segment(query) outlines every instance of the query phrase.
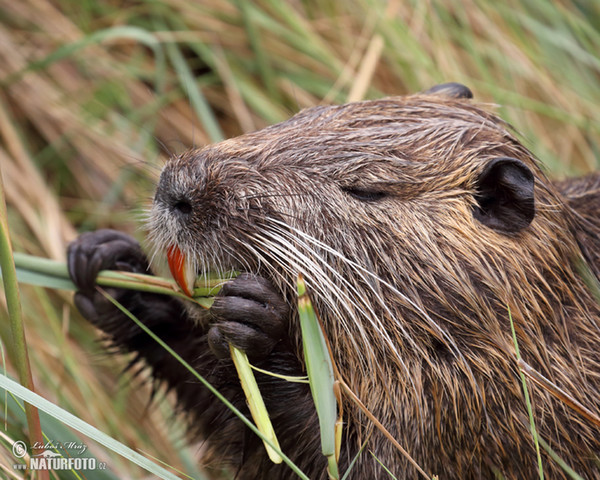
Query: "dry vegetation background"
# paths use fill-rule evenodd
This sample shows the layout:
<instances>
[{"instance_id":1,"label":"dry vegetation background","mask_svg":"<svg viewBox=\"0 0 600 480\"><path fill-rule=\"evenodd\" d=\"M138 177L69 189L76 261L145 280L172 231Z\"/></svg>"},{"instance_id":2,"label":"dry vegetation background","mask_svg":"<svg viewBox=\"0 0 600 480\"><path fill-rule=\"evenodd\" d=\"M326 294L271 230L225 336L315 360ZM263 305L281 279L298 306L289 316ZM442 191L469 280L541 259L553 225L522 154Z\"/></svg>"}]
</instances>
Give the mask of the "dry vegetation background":
<instances>
[{"instance_id":1,"label":"dry vegetation background","mask_svg":"<svg viewBox=\"0 0 600 480\"><path fill-rule=\"evenodd\" d=\"M498 104L497 111L517 128L525 142L556 176L589 171L600 167L600 2L589 0L530 0L498 2L485 0L395 1L163 0L0 0L0 163L9 211L9 222L14 250L64 260L65 245L80 231L110 226L143 237L137 218L149 200L161 165L168 155L284 120L303 107L415 92L445 81L459 81L471 87L477 100ZM119 376L127 360L110 358L103 354L94 331L73 310L70 293L25 286L21 290L33 376L39 393L126 444L158 458L196 478L202 478L195 461L201 446L186 446L181 421L175 422L163 394L149 407L149 388L140 388L144 374ZM26 439L21 411L10 402L0 442L0 477L12 475L11 439ZM83 439L98 458L107 461L111 471L86 478L143 478L143 472L114 454ZM0 332L9 375L15 374L3 295L0 299ZM43 420L50 438L66 439L69 431L54 419ZM68 472L59 478L77 478Z\"/></svg>"}]
</instances>

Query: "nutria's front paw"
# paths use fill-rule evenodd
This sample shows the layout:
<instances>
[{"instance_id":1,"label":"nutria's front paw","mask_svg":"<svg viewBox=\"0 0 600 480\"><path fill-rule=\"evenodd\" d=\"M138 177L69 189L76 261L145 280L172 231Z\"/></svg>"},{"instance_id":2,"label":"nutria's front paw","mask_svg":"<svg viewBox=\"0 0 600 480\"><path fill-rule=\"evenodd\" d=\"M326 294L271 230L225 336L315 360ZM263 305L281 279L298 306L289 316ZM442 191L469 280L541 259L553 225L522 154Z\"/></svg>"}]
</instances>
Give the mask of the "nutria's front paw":
<instances>
[{"instance_id":1,"label":"nutria's front paw","mask_svg":"<svg viewBox=\"0 0 600 480\"><path fill-rule=\"evenodd\" d=\"M115 314L118 310L107 298L95 289L96 277L101 270L118 270L142 273L148 273L148 262L138 242L124 233L113 230L104 229L82 234L69 245L67 252L67 262L69 274L78 290L74 298L75 305L83 316L96 325L106 330L110 324L118 318ZM133 308L138 301L135 293L122 289L106 289L109 294L129 309Z\"/></svg>"},{"instance_id":2,"label":"nutria's front paw","mask_svg":"<svg viewBox=\"0 0 600 480\"><path fill-rule=\"evenodd\" d=\"M138 242L130 236L118 231L107 229L103 229L92 232L88 232L81 235L68 246L67 255L67 262L70 277L80 291L88 293L94 290L96 277L101 270L120 270L141 273L147 273L148 267L148 262Z\"/></svg>"},{"instance_id":3,"label":"nutria's front paw","mask_svg":"<svg viewBox=\"0 0 600 480\"><path fill-rule=\"evenodd\" d=\"M264 278L248 274L242 274L235 279L224 285L214 302L211 311L213 322L208 334L208 341L212 351L218 358L226 358L230 357L229 344L233 345L246 353L251 360L258 360L267 356L286 333L289 314L289 306L269 281Z\"/></svg>"}]
</instances>

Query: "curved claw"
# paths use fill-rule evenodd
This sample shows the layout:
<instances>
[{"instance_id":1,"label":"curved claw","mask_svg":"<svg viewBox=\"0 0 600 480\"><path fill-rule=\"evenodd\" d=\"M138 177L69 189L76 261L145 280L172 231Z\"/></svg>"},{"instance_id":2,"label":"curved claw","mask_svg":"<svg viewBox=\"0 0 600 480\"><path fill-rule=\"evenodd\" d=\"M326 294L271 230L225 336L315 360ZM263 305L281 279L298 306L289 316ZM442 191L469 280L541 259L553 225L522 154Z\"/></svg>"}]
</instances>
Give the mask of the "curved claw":
<instances>
[{"instance_id":1,"label":"curved claw","mask_svg":"<svg viewBox=\"0 0 600 480\"><path fill-rule=\"evenodd\" d=\"M140 273L148 272L148 262L138 242L126 234L113 230L105 229L92 232L84 233L69 245L67 251L67 263L69 274L79 291L90 292L94 290L96 278L99 272L106 269L130 271Z\"/></svg>"}]
</instances>

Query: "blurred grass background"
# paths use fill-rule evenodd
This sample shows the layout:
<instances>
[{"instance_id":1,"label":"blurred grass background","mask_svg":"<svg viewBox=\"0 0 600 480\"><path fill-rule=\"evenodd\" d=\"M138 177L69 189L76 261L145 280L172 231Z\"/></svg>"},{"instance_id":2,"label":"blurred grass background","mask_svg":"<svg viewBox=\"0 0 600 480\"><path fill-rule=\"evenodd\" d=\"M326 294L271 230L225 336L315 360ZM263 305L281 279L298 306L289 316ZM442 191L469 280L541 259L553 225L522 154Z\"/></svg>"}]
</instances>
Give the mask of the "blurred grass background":
<instances>
[{"instance_id":1,"label":"blurred grass background","mask_svg":"<svg viewBox=\"0 0 600 480\"><path fill-rule=\"evenodd\" d=\"M284 120L303 107L417 92L440 82L459 81L471 87L477 100L497 104L497 112L516 127L524 141L556 177L590 171L600 167L600 2L589 0L511 0L504 2L485 0L345 1L213 0L0 0L0 165L6 191L12 240L15 250L63 260L66 245L78 232L105 227L117 228L143 238L138 215L150 201L160 167L169 155ZM181 420L175 421L163 394L149 406L149 388L131 374L119 376L128 359L107 357L94 332L73 309L69 293L24 286L21 291L33 375L39 393L126 444L158 458L198 479L204 475L195 467L203 445L186 446ZM12 405L0 437L0 478L17 478L9 439L25 439L22 415ZM106 461L115 478L143 478L143 471L84 439L100 460ZM7 354L7 372L14 374L4 296L0 296L0 337ZM56 439L67 439L65 428L51 421L45 423ZM59 478L77 478L66 472Z\"/></svg>"}]
</instances>

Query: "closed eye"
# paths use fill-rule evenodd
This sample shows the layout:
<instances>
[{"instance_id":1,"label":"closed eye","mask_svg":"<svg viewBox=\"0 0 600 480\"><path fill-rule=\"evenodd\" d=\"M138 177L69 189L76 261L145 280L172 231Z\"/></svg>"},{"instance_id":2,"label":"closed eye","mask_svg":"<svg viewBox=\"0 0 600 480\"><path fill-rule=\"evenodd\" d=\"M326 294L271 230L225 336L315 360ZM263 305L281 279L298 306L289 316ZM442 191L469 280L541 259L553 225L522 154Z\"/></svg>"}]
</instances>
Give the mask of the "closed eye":
<instances>
[{"instance_id":1,"label":"closed eye","mask_svg":"<svg viewBox=\"0 0 600 480\"><path fill-rule=\"evenodd\" d=\"M352 197L360 201L365 202L375 202L385 198L388 194L384 191L373 189L373 190L365 188L349 187L343 187L342 190Z\"/></svg>"}]
</instances>

